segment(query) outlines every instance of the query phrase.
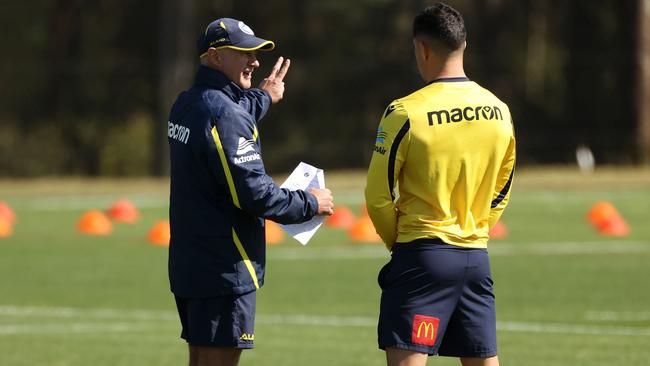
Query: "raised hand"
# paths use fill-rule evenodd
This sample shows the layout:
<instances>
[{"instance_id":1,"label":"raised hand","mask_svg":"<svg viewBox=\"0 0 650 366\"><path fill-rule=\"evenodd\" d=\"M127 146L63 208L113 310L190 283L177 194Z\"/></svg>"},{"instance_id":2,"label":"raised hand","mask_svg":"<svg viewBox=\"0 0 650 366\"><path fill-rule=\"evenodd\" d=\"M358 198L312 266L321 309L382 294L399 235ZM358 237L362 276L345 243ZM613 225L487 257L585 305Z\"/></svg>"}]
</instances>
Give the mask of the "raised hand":
<instances>
[{"instance_id":1,"label":"raised hand","mask_svg":"<svg viewBox=\"0 0 650 366\"><path fill-rule=\"evenodd\" d=\"M283 57L279 57L276 63L271 71L270 75L266 78L260 83L259 88L268 92L271 97L272 103L277 103L282 99L285 90L285 86L283 80L287 73L290 66L290 59L284 59Z\"/></svg>"}]
</instances>

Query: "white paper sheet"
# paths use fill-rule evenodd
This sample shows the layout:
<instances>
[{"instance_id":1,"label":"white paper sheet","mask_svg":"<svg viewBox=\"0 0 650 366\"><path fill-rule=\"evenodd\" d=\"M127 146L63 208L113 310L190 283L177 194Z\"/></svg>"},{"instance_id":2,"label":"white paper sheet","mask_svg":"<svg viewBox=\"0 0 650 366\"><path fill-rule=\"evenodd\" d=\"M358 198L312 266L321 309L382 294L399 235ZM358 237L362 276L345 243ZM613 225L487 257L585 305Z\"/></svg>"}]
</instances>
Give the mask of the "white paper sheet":
<instances>
[{"instance_id":1,"label":"white paper sheet","mask_svg":"<svg viewBox=\"0 0 650 366\"><path fill-rule=\"evenodd\" d=\"M308 164L301 162L281 186L281 188L286 188L290 190L303 190L307 191L312 188L325 188L324 171ZM306 245L322 224L325 217L321 215L316 215L310 220L301 224L281 225L281 228L303 245Z\"/></svg>"}]
</instances>

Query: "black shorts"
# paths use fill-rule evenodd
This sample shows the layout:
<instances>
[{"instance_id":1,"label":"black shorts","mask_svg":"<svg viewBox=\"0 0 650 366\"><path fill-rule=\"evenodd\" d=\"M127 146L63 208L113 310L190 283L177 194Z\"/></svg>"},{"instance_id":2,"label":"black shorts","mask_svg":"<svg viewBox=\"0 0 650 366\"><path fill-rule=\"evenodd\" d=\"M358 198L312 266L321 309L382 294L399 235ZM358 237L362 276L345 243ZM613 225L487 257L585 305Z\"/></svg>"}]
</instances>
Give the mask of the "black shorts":
<instances>
[{"instance_id":1,"label":"black shorts","mask_svg":"<svg viewBox=\"0 0 650 366\"><path fill-rule=\"evenodd\" d=\"M470 249L449 245L434 239L394 245L391 259L380 271L378 281L382 291L378 329L378 348L385 349L390 347L443 356L488 358L497 355L495 304L487 249Z\"/></svg>"},{"instance_id":2,"label":"black shorts","mask_svg":"<svg viewBox=\"0 0 650 366\"><path fill-rule=\"evenodd\" d=\"M216 347L253 348L254 338L254 325L256 301L256 291L240 295L228 295L210 298L183 298L175 296L177 306L182 327L181 338L185 339L190 346Z\"/></svg>"}]
</instances>

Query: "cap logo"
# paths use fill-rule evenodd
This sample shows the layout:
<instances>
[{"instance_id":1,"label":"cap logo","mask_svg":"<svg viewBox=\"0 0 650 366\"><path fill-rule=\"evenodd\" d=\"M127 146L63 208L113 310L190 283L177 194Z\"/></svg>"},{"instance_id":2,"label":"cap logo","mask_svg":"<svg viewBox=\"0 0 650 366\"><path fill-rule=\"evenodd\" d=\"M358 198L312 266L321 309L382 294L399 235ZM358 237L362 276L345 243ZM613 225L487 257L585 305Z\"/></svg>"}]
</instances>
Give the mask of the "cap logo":
<instances>
[{"instance_id":1,"label":"cap logo","mask_svg":"<svg viewBox=\"0 0 650 366\"><path fill-rule=\"evenodd\" d=\"M222 38L215 40L211 42L210 42L209 46L211 47L219 43L225 42L227 41L226 38Z\"/></svg>"},{"instance_id":2,"label":"cap logo","mask_svg":"<svg viewBox=\"0 0 650 366\"><path fill-rule=\"evenodd\" d=\"M218 24L225 30L227 30L227 29L223 21L222 21Z\"/></svg>"},{"instance_id":3,"label":"cap logo","mask_svg":"<svg viewBox=\"0 0 650 366\"><path fill-rule=\"evenodd\" d=\"M254 33L251 28L241 21L239 21L238 25L241 31L249 35L254 35Z\"/></svg>"}]
</instances>

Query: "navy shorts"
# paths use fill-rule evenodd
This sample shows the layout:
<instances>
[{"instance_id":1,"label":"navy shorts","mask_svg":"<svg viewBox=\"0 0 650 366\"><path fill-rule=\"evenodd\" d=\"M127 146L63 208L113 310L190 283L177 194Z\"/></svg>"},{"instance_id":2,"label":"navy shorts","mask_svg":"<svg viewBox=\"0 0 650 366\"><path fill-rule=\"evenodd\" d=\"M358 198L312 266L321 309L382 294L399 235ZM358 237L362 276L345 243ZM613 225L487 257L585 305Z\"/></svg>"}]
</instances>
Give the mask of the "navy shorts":
<instances>
[{"instance_id":1,"label":"navy shorts","mask_svg":"<svg viewBox=\"0 0 650 366\"><path fill-rule=\"evenodd\" d=\"M242 348L253 348L254 338L254 325L256 301L256 291L240 295L230 295L208 298L183 298L176 296L175 298L182 326L181 338L185 339L190 346L217 347Z\"/></svg>"},{"instance_id":2,"label":"navy shorts","mask_svg":"<svg viewBox=\"0 0 650 366\"><path fill-rule=\"evenodd\" d=\"M378 281L382 290L378 331L379 349L394 348L441 356L486 358L497 355L495 304L487 250L463 248L446 244L436 238L394 245L392 258L380 271Z\"/></svg>"}]
</instances>

